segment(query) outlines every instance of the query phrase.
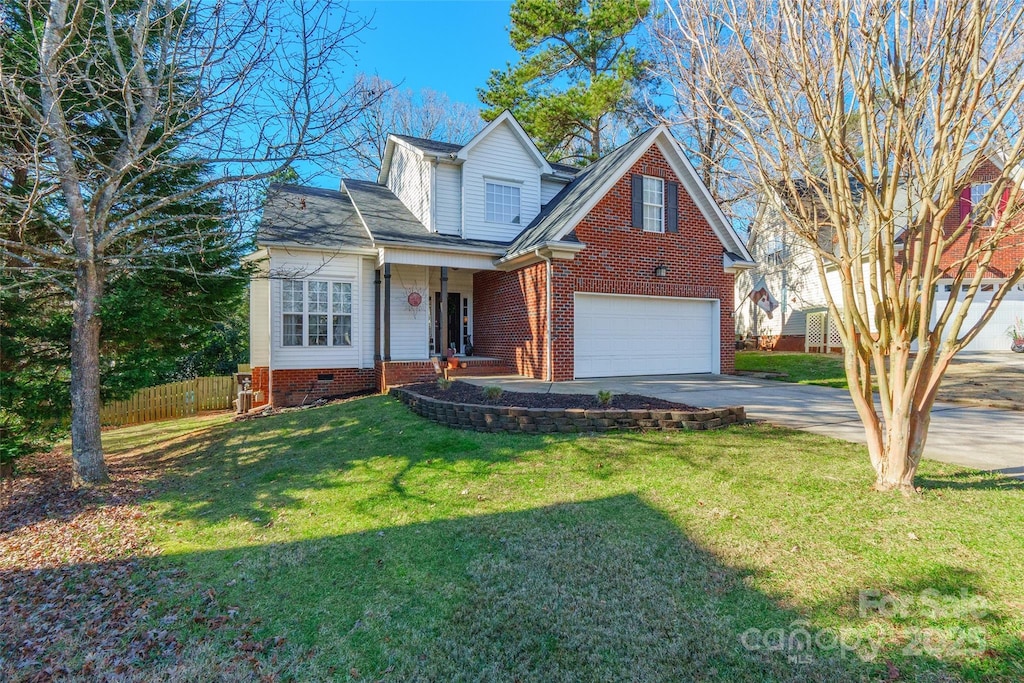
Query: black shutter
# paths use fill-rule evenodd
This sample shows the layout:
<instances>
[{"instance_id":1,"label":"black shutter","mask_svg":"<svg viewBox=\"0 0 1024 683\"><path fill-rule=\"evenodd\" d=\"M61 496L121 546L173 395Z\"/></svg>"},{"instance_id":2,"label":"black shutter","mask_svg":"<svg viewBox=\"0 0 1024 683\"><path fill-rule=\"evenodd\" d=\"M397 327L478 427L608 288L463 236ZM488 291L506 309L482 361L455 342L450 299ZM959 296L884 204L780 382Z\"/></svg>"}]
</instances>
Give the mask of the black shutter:
<instances>
[{"instance_id":1,"label":"black shutter","mask_svg":"<svg viewBox=\"0 0 1024 683\"><path fill-rule=\"evenodd\" d=\"M632 188L632 195L631 199L632 209L632 227L643 229L643 175L635 174L631 176Z\"/></svg>"},{"instance_id":2,"label":"black shutter","mask_svg":"<svg viewBox=\"0 0 1024 683\"><path fill-rule=\"evenodd\" d=\"M667 182L665 194L665 222L666 232L674 233L678 233L678 183L674 182Z\"/></svg>"}]
</instances>

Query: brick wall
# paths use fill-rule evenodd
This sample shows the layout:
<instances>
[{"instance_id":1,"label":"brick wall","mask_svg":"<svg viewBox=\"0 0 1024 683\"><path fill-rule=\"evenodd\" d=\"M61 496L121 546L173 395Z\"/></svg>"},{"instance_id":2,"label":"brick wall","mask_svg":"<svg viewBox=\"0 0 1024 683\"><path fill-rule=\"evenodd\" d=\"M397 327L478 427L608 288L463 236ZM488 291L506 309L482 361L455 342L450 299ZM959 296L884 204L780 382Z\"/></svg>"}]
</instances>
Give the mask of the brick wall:
<instances>
[{"instance_id":1,"label":"brick wall","mask_svg":"<svg viewBox=\"0 0 1024 683\"><path fill-rule=\"evenodd\" d=\"M378 362L376 370L377 378L377 389L382 392L386 392L392 387L406 384L436 380L437 374L431 361L390 361L388 362Z\"/></svg>"},{"instance_id":2,"label":"brick wall","mask_svg":"<svg viewBox=\"0 0 1024 683\"><path fill-rule=\"evenodd\" d=\"M573 292L590 292L720 299L721 372L730 373L734 371L735 336L733 314L734 275L723 272L721 243L683 186L678 193L679 233L652 233L631 227L631 174L640 174L660 177L670 182L680 182L657 147L652 146L575 228L576 237L587 246L571 261L555 261L553 276L554 304L552 321L555 381L573 379ZM653 272L658 265L668 265L667 277L656 277Z\"/></svg>"},{"instance_id":3,"label":"brick wall","mask_svg":"<svg viewBox=\"0 0 1024 683\"><path fill-rule=\"evenodd\" d=\"M296 406L310 403L320 398L355 394L377 390L377 377L374 369L335 368L331 369L305 369L299 370L281 369L273 371L273 405L278 408ZM261 391L267 396L268 373L266 368L253 368L253 389Z\"/></svg>"},{"instance_id":4,"label":"brick wall","mask_svg":"<svg viewBox=\"0 0 1024 683\"><path fill-rule=\"evenodd\" d=\"M650 233L631 227L631 175L635 173L661 177L667 181L680 182L658 149L652 146L575 228L578 239L588 245L573 261L557 260L552 261L552 343L555 382L574 378L574 292L584 292L720 299L721 372L730 374L734 368L733 275L723 272L722 260L723 246L686 191L679 187L679 233ZM479 272L474 275L474 344L477 354L499 357L510 363L518 373L535 378L545 378L546 264L539 263L511 272ZM653 275L657 265L668 265L668 275L660 279Z\"/></svg>"},{"instance_id":5,"label":"brick wall","mask_svg":"<svg viewBox=\"0 0 1024 683\"><path fill-rule=\"evenodd\" d=\"M986 277L997 279L1007 277L1024 261L1024 234L1019 233L1002 239L991 260ZM946 249L939 263L945 277L954 277L969 247L969 234L965 233L952 245ZM1000 171L990 162L983 162L972 177L972 183L983 183L992 181L1000 175ZM948 238L961 224L961 208L958 202L956 207L945 216L943 223L944 233ZM972 248L976 250L983 243L987 235L983 228ZM975 271L970 264L967 268L967 277L972 277ZM903 262L897 262L897 274L902 272ZM1019 223L1024 217L1018 216L1014 220ZM1015 209L1019 215L1022 209Z\"/></svg>"},{"instance_id":6,"label":"brick wall","mask_svg":"<svg viewBox=\"0 0 1024 683\"><path fill-rule=\"evenodd\" d=\"M1007 237L1001 241L988 268L988 277L997 278L1008 277L1024 260L1024 235L1019 234ZM965 234L946 250L940 264L951 278L957 268L955 264L964 257L968 249L968 235ZM972 178L972 183L982 183L989 182L999 177L1000 171L991 162L981 164ZM943 228L947 235L957 229L961 221L959 206L945 217ZM987 235L983 228L973 249L983 243ZM973 276L974 268L968 268L968 276Z\"/></svg>"},{"instance_id":7,"label":"brick wall","mask_svg":"<svg viewBox=\"0 0 1024 683\"><path fill-rule=\"evenodd\" d=\"M259 392L258 398L254 397L253 407L265 405L269 402L269 395L268 390L269 386L269 373L267 367L251 367L252 379L252 385L251 387L254 392Z\"/></svg>"},{"instance_id":8,"label":"brick wall","mask_svg":"<svg viewBox=\"0 0 1024 683\"><path fill-rule=\"evenodd\" d=\"M474 274L474 309L473 332L474 354L504 359L519 374L540 379L544 379L546 364L546 263L539 263L511 272L481 271Z\"/></svg>"}]
</instances>

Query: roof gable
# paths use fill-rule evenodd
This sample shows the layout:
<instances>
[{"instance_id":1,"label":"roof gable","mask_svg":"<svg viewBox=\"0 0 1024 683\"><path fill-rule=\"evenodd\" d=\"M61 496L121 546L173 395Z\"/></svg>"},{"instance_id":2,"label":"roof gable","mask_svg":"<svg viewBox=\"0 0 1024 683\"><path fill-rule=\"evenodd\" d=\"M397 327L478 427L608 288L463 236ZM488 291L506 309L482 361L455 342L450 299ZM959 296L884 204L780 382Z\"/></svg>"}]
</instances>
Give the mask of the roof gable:
<instances>
[{"instance_id":1,"label":"roof gable","mask_svg":"<svg viewBox=\"0 0 1024 683\"><path fill-rule=\"evenodd\" d=\"M665 126L661 125L644 132L582 170L571 183L558 193L511 245L506 258L510 258L539 247L544 243L564 239L650 147L656 145L726 250L748 261L753 260L744 244Z\"/></svg>"},{"instance_id":2,"label":"roof gable","mask_svg":"<svg viewBox=\"0 0 1024 683\"><path fill-rule=\"evenodd\" d=\"M474 147L489 136L501 126L509 126L523 147L539 167L541 173L553 174L553 168L509 110L505 110L459 150L456 156L460 159L465 160Z\"/></svg>"}]
</instances>

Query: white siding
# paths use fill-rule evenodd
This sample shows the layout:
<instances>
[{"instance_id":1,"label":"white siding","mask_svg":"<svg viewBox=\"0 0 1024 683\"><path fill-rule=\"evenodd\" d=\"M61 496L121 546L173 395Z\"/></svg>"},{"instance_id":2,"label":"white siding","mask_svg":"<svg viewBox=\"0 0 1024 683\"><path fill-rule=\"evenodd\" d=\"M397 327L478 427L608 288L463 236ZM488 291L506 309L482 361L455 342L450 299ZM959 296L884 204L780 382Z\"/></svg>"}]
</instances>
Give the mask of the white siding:
<instances>
[{"instance_id":1,"label":"white siding","mask_svg":"<svg viewBox=\"0 0 1024 683\"><path fill-rule=\"evenodd\" d=\"M258 272L254 274L250 282L250 308L249 312L250 320L250 365L254 367L260 366L264 367L268 366L270 358L269 292L271 284L267 278L267 269L266 264L261 264Z\"/></svg>"},{"instance_id":2,"label":"white siding","mask_svg":"<svg viewBox=\"0 0 1024 683\"><path fill-rule=\"evenodd\" d=\"M369 325L372 336L372 291L369 298L371 305L369 311L365 311L365 277L359 277L364 260L361 256L301 251L274 252L270 263L271 271L270 292L273 304L271 319L272 362L274 369L316 369L372 367L372 363L365 364L365 355L361 350L365 337L365 326ZM352 336L353 345L345 347L302 347L282 345L281 282L285 279L301 279L351 282L353 290Z\"/></svg>"},{"instance_id":3,"label":"white siding","mask_svg":"<svg viewBox=\"0 0 1024 683\"><path fill-rule=\"evenodd\" d=\"M419 152L410 149L401 144L395 144L387 181L387 186L403 203L422 224L430 228L430 199L431 173L430 163L423 159Z\"/></svg>"},{"instance_id":4,"label":"white siding","mask_svg":"<svg viewBox=\"0 0 1024 683\"><path fill-rule=\"evenodd\" d=\"M540 196L541 206L545 205L567 185L567 183L565 183L543 179L542 178L540 188Z\"/></svg>"},{"instance_id":5,"label":"white siding","mask_svg":"<svg viewBox=\"0 0 1024 683\"><path fill-rule=\"evenodd\" d=\"M754 257L758 264L756 268L739 273L736 278L736 328L739 335L805 335L806 311L825 307L825 298L813 251L798 237L786 233L781 225L765 222L760 225L757 238L751 246ZM763 277L770 292L781 304L770 319L747 298L751 290ZM769 260L770 244L775 240L780 240L785 249L781 263L774 263Z\"/></svg>"},{"instance_id":6,"label":"white siding","mask_svg":"<svg viewBox=\"0 0 1024 683\"><path fill-rule=\"evenodd\" d=\"M463 181L464 237L468 239L484 239L502 241L511 241L527 226L540 211L540 169L536 160L524 146L521 139L508 124L500 125L471 149L468 158L462 167ZM487 179L508 184L514 184L520 186L520 224L499 224L486 222L486 208L485 185Z\"/></svg>"},{"instance_id":7,"label":"white siding","mask_svg":"<svg viewBox=\"0 0 1024 683\"><path fill-rule=\"evenodd\" d=\"M375 276L375 259L365 258L362 262L362 269L363 275L361 303L362 319L363 323L361 327L362 333L362 350L361 354L363 367L372 367L374 363L374 330L373 317L375 310L374 302L375 290L374 280Z\"/></svg>"},{"instance_id":8,"label":"white siding","mask_svg":"<svg viewBox=\"0 0 1024 683\"><path fill-rule=\"evenodd\" d=\"M461 195L461 167L448 164L439 164L435 167L436 179L435 216L437 233L460 235L462 228Z\"/></svg>"},{"instance_id":9,"label":"white siding","mask_svg":"<svg viewBox=\"0 0 1024 683\"><path fill-rule=\"evenodd\" d=\"M391 360L423 360L428 358L429 324L428 268L423 266L403 265L395 265L391 266ZM408 295L415 290L422 296L422 303L414 308L408 302Z\"/></svg>"}]
</instances>

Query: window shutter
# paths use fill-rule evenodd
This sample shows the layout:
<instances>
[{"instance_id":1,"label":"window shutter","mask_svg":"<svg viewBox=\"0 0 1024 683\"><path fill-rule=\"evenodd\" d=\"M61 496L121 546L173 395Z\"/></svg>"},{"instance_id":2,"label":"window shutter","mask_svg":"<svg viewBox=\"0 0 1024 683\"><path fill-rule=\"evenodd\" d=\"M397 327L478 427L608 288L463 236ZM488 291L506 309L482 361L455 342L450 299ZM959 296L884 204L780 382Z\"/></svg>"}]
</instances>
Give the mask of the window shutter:
<instances>
[{"instance_id":1,"label":"window shutter","mask_svg":"<svg viewBox=\"0 0 1024 683\"><path fill-rule=\"evenodd\" d=\"M666 232L678 233L678 190L679 184L675 182L667 182L665 190L665 220Z\"/></svg>"},{"instance_id":2,"label":"window shutter","mask_svg":"<svg viewBox=\"0 0 1024 683\"><path fill-rule=\"evenodd\" d=\"M960 197L960 223L970 225L970 216L972 208L971 195L971 186L969 185L962 190Z\"/></svg>"},{"instance_id":3,"label":"window shutter","mask_svg":"<svg viewBox=\"0 0 1024 683\"><path fill-rule=\"evenodd\" d=\"M631 178L632 188L632 195L631 199L632 211L631 225L635 228L643 229L643 176L638 174L633 174Z\"/></svg>"},{"instance_id":4,"label":"window shutter","mask_svg":"<svg viewBox=\"0 0 1024 683\"><path fill-rule=\"evenodd\" d=\"M1010 192L1010 188L1006 187L1002 192L998 207L998 211L994 218L997 220L1004 214L1006 210L1008 205Z\"/></svg>"}]
</instances>

